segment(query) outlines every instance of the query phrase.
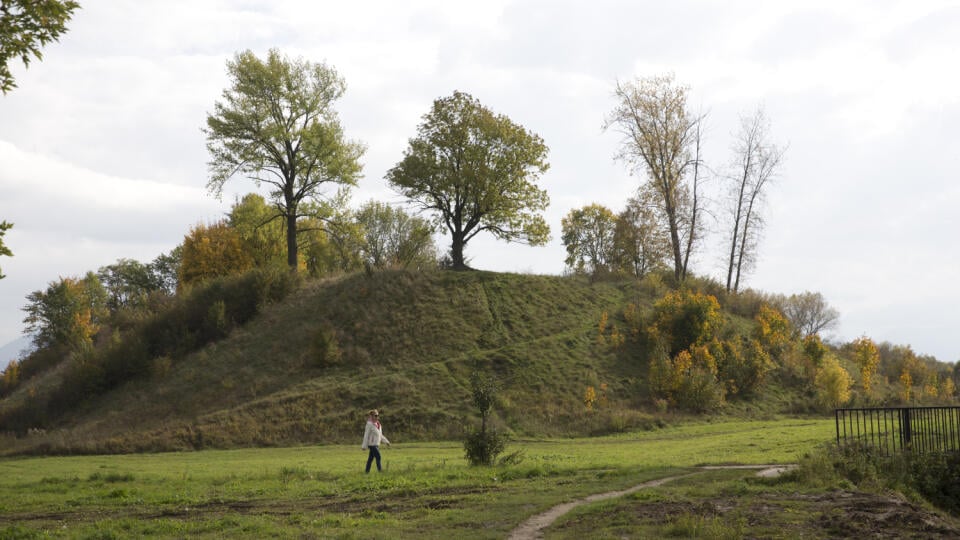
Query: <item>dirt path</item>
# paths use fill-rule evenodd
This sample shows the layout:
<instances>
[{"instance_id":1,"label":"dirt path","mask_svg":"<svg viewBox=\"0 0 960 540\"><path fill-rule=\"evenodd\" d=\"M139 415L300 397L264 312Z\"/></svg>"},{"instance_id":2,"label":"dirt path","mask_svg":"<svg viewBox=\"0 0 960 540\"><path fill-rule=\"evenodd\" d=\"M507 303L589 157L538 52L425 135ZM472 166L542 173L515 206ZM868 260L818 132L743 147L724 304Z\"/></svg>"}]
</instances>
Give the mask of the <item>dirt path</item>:
<instances>
[{"instance_id":1,"label":"dirt path","mask_svg":"<svg viewBox=\"0 0 960 540\"><path fill-rule=\"evenodd\" d=\"M623 490L594 494L581 499L557 505L544 512L533 516L522 523L512 531L508 537L509 540L534 540L543 538L543 530L548 527L559 518L576 507L585 504L619 497L639 491L643 489L656 487L675 480L698 474L697 472L672 476L646 482ZM731 469L748 469L759 470L758 475L768 477L777 476L793 466L787 465L739 465L735 466L709 466L701 467L702 470Z\"/></svg>"}]
</instances>

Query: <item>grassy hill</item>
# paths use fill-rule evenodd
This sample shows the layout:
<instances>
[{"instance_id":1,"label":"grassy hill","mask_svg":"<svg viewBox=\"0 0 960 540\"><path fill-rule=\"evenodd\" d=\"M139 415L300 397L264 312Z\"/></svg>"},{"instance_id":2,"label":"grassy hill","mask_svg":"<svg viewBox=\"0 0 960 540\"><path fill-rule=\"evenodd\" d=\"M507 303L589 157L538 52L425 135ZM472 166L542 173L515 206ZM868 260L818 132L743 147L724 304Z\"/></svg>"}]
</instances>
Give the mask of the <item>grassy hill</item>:
<instances>
[{"instance_id":1,"label":"grassy hill","mask_svg":"<svg viewBox=\"0 0 960 540\"><path fill-rule=\"evenodd\" d=\"M182 357L164 356L152 360L149 371L99 395L89 395L67 413L43 420L44 433L9 440L8 451L116 452L358 441L366 409L381 408L387 434L400 440L457 438L476 421L470 398L469 375L477 369L496 377L501 387L496 423L516 436L589 435L655 424L663 416L652 407L643 383L645 369L633 342L617 347L597 341L598 323L605 312L614 320L630 302L644 311L666 291L658 280L590 283L578 278L470 272L421 272L387 271L303 283L283 301L267 305L249 322L232 330L227 337ZM0 403L0 417L55 385L65 369L62 365L30 381ZM586 386L605 387L606 406L587 412L583 399ZM725 316L740 327L753 324L728 312ZM774 388L765 400L786 400ZM742 403L733 408L770 408Z\"/></svg>"}]
</instances>

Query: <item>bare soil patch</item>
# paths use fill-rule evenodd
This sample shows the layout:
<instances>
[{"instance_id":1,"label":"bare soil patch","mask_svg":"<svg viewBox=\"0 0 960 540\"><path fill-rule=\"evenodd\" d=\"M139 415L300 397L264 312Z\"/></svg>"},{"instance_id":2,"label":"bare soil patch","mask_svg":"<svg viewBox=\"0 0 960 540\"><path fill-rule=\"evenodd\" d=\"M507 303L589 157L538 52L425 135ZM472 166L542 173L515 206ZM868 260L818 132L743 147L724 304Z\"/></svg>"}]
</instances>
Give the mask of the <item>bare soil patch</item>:
<instances>
[{"instance_id":1,"label":"bare soil patch","mask_svg":"<svg viewBox=\"0 0 960 540\"><path fill-rule=\"evenodd\" d=\"M724 497L695 501L638 501L609 510L601 510L565 523L563 529L589 531L599 523L628 523L630 528L645 526L668 526L683 516L697 516L703 518L736 521L749 531L747 538L782 538L786 537L835 538L864 537L886 539L960 539L960 528L957 521L896 496L842 490L818 495L772 493L744 500L736 497ZM689 475L681 475L644 483L625 490L598 494L558 505L527 520L510 533L510 540L530 540L543 538L545 529L573 508L591 502L623 496L644 489L653 488ZM783 472L788 467L720 466L708 469L735 468L759 468L758 476L769 477Z\"/></svg>"}]
</instances>

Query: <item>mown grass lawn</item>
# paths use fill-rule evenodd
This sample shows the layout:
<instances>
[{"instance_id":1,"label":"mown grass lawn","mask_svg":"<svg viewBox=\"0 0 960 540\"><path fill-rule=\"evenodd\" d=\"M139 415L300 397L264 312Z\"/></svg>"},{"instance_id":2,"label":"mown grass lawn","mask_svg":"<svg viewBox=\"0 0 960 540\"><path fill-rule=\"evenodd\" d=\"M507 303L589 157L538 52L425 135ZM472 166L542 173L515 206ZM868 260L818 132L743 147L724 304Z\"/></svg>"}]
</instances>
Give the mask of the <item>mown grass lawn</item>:
<instances>
[{"instance_id":1,"label":"mown grass lawn","mask_svg":"<svg viewBox=\"0 0 960 540\"><path fill-rule=\"evenodd\" d=\"M228 537L233 538L295 537L310 538L503 538L524 519L559 503L594 493L622 489L654 478L675 475L702 464L787 463L833 438L833 419L783 419L767 421L713 421L599 438L511 442L506 453L520 451L518 463L490 468L467 467L460 443L399 443L384 451L385 473L364 475L365 453L357 446L324 446L129 455L0 459L0 538Z\"/></svg>"}]
</instances>

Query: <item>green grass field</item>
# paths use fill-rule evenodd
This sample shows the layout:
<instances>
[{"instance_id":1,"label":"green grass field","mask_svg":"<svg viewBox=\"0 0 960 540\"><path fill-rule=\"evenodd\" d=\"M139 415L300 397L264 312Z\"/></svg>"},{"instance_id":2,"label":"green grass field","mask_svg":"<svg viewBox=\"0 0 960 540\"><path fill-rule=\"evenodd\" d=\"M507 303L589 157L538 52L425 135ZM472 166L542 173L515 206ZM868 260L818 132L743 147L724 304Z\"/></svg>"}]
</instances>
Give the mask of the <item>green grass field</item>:
<instances>
[{"instance_id":1,"label":"green grass field","mask_svg":"<svg viewBox=\"0 0 960 540\"><path fill-rule=\"evenodd\" d=\"M385 473L365 475L362 471L366 455L357 445L75 457L11 458L0 460L0 538L119 538L134 537L287 538L503 538L523 520L554 505L593 493L623 489L651 479L679 474L701 464L794 463L799 456L833 439L833 419L783 419L770 421L714 421L605 437L583 439L512 441L506 452L520 452L518 463L490 468L467 467L461 445L453 442L397 444L384 450ZM749 471L727 474L705 473L733 485ZM590 520L590 512L579 512L578 523Z\"/></svg>"}]
</instances>

